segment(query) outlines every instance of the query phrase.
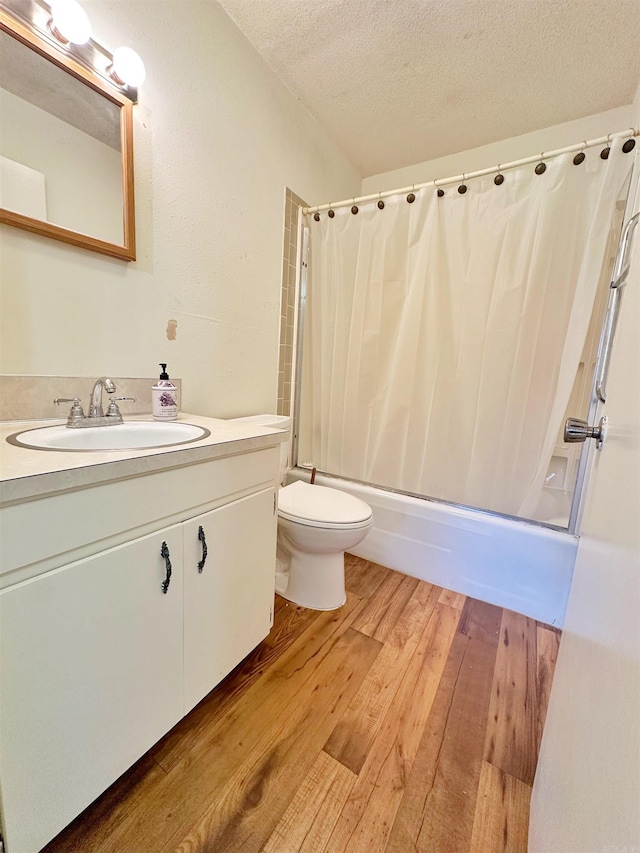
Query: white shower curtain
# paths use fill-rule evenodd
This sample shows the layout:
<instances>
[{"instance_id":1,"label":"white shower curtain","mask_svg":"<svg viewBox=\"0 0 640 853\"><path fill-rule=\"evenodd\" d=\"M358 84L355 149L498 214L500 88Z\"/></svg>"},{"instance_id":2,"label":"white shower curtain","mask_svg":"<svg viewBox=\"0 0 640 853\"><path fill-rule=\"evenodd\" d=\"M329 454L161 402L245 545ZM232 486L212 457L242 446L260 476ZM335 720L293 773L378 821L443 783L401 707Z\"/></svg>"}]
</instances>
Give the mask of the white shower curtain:
<instances>
[{"instance_id":1,"label":"white shower curtain","mask_svg":"<svg viewBox=\"0 0 640 853\"><path fill-rule=\"evenodd\" d=\"M536 506L581 355L617 199L629 175L630 161L617 144L606 161L590 150L584 163L575 166L570 154L552 159L541 177L529 166L506 172L504 183L496 187L491 176L469 181L466 195L450 185L441 199L431 187L416 191L413 205L403 195L386 198L383 211L373 202L362 205L357 216L347 207L337 209L333 220L323 211L319 223L308 217L310 249L299 438L299 463L311 462L323 471L392 488L515 515L530 516Z\"/></svg>"}]
</instances>

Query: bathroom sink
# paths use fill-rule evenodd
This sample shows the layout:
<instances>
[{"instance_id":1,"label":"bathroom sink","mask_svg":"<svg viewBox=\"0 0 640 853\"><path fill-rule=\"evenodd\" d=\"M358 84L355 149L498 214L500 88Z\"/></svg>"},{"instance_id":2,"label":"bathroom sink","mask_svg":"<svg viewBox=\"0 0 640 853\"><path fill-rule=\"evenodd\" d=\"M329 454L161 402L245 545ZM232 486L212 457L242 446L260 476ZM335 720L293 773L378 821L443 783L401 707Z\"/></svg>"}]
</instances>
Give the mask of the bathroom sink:
<instances>
[{"instance_id":1,"label":"bathroom sink","mask_svg":"<svg viewBox=\"0 0 640 853\"><path fill-rule=\"evenodd\" d=\"M148 449L189 443L208 437L210 433L209 429L186 423L167 423L151 421L128 421L118 425L72 429L62 425L32 429L13 434L7 438L8 443L33 449L72 452Z\"/></svg>"}]
</instances>

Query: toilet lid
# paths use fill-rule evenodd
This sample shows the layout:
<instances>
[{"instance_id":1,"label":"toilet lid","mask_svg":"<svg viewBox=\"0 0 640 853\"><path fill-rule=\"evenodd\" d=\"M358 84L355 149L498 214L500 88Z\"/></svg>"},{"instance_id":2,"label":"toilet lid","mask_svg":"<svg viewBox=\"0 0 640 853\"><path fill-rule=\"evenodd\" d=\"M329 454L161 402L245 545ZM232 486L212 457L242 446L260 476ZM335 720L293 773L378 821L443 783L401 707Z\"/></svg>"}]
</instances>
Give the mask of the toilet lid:
<instances>
[{"instance_id":1,"label":"toilet lid","mask_svg":"<svg viewBox=\"0 0 640 853\"><path fill-rule=\"evenodd\" d=\"M279 490L278 496L278 511L281 516L294 520L299 519L311 522L321 522L333 524L352 524L369 520L372 514L371 508L362 500L336 489L314 485L301 481L297 481Z\"/></svg>"}]
</instances>

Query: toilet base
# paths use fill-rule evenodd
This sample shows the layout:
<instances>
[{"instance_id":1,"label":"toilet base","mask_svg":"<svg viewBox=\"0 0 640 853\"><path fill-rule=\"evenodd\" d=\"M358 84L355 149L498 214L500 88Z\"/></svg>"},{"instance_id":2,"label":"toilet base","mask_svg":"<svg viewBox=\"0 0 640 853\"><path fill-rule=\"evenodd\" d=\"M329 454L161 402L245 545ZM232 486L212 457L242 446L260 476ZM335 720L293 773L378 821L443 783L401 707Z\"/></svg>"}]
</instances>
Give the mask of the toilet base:
<instances>
[{"instance_id":1,"label":"toilet base","mask_svg":"<svg viewBox=\"0 0 640 853\"><path fill-rule=\"evenodd\" d=\"M286 550L289 564L288 572L278 571L276 575L276 592L284 598L293 603L306 608L323 611L336 610L346 603L346 595L344 577L344 552L317 554L300 552L288 542Z\"/></svg>"}]
</instances>

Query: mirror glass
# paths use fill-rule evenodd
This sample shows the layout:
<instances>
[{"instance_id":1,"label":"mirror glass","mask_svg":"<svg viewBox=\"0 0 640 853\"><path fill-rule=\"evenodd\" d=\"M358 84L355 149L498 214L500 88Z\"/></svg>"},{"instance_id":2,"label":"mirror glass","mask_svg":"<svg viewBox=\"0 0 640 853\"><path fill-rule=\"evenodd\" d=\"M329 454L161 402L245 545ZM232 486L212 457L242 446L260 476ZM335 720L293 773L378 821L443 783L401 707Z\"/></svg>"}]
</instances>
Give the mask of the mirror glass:
<instances>
[{"instance_id":1,"label":"mirror glass","mask_svg":"<svg viewBox=\"0 0 640 853\"><path fill-rule=\"evenodd\" d=\"M0 136L0 221L126 259L133 259L133 248L125 227L133 212L125 207L132 202L132 194L125 191L127 174L126 163L132 152L122 152L122 124L128 113L122 102L118 102L6 31L0 31L0 112L2 119Z\"/></svg>"}]
</instances>

